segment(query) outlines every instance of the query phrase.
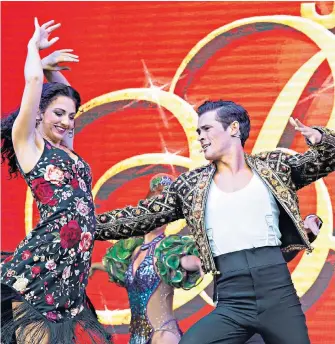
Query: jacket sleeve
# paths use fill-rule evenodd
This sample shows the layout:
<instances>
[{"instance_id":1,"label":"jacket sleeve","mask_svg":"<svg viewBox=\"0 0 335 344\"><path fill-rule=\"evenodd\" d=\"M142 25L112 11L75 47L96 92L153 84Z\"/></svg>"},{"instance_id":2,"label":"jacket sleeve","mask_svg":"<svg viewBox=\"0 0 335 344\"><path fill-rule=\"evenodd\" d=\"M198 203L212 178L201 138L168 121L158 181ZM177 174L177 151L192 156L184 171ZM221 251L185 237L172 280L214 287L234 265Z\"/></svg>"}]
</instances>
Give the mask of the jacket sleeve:
<instances>
[{"instance_id":1,"label":"jacket sleeve","mask_svg":"<svg viewBox=\"0 0 335 344\"><path fill-rule=\"evenodd\" d=\"M308 140L307 143L310 147L308 151L302 154L296 154L288 157L287 162L291 169L291 175L297 190L327 175L335 170L335 131L324 127L312 127L318 130L322 133L322 138L320 143L312 145Z\"/></svg>"},{"instance_id":2,"label":"jacket sleeve","mask_svg":"<svg viewBox=\"0 0 335 344\"><path fill-rule=\"evenodd\" d=\"M96 240L103 240L120 239L135 236L142 236L158 227L173 221L183 218L183 215L179 198L177 191L178 179L163 190L163 192L159 195L145 200L141 200L136 207L130 206L121 209L117 209L97 215L96 218L97 223L96 228Z\"/></svg>"},{"instance_id":3,"label":"jacket sleeve","mask_svg":"<svg viewBox=\"0 0 335 344\"><path fill-rule=\"evenodd\" d=\"M299 251L295 250L297 251L286 252L282 252L284 258L286 262L290 262L292 260L297 256L300 251ZM307 235L310 243L312 243L316 240L317 236L313 232L309 232ZM323 222L321 218L317 215L311 214L305 217L307 218L310 216L317 216L318 218L318 226L320 230L322 228Z\"/></svg>"}]
</instances>

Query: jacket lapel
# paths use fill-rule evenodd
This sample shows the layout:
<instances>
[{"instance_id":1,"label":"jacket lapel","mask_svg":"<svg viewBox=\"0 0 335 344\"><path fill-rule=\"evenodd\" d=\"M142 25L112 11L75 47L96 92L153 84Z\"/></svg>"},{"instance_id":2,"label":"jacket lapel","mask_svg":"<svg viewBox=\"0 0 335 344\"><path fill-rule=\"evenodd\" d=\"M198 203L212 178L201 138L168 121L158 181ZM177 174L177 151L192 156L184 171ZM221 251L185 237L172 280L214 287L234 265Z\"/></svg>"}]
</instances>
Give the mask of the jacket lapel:
<instances>
[{"instance_id":1,"label":"jacket lapel","mask_svg":"<svg viewBox=\"0 0 335 344\"><path fill-rule=\"evenodd\" d=\"M308 243L308 239L304 229L304 225L300 213L297 200L296 199L296 194L286 186L277 173L268 167L261 159L255 158L249 155L245 154L245 158L247 163L260 177L267 186L278 201L291 218L292 219L302 238Z\"/></svg>"},{"instance_id":2,"label":"jacket lapel","mask_svg":"<svg viewBox=\"0 0 335 344\"><path fill-rule=\"evenodd\" d=\"M200 251L203 257L206 257L204 264L209 267L212 272L215 272L215 265L211 251L207 235L205 228L205 216L206 202L208 195L210 184L213 178L216 168L212 162L211 164L207 165L200 174L197 184L195 188L195 195L192 206L193 212L192 221L194 226L195 232L195 238L198 242Z\"/></svg>"}]
</instances>

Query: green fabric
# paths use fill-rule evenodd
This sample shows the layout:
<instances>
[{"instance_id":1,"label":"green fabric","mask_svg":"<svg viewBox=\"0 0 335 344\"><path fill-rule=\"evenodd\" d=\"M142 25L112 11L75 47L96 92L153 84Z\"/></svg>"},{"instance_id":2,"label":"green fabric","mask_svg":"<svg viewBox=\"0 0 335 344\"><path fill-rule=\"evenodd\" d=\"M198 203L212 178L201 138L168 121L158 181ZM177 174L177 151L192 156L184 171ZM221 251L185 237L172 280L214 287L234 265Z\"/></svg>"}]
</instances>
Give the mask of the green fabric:
<instances>
[{"instance_id":1,"label":"green fabric","mask_svg":"<svg viewBox=\"0 0 335 344\"><path fill-rule=\"evenodd\" d=\"M156 266L162 280L167 284L175 288L182 288L187 290L192 288L198 284L201 280L199 271L191 272L187 271L182 267L180 262L182 257L188 255L194 255L199 257L199 253L192 238L187 236L171 235L162 240L161 244L155 249L155 256L157 259Z\"/></svg>"},{"instance_id":2,"label":"green fabric","mask_svg":"<svg viewBox=\"0 0 335 344\"><path fill-rule=\"evenodd\" d=\"M125 282L125 274L131 261L132 255L135 249L143 243L144 239L143 237L134 237L126 239L120 240L112 247L107 250L106 254L103 259L103 262L109 275L110 282L114 282L123 287Z\"/></svg>"}]
</instances>

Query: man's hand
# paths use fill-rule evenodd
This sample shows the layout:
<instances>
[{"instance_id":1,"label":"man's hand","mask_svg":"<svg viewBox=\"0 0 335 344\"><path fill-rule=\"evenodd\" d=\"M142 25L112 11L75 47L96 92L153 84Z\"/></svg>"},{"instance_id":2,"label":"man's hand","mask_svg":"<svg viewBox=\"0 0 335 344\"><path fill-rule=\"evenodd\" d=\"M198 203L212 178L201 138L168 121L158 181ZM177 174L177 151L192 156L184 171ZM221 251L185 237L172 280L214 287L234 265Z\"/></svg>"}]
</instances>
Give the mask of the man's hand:
<instances>
[{"instance_id":1,"label":"man's hand","mask_svg":"<svg viewBox=\"0 0 335 344\"><path fill-rule=\"evenodd\" d=\"M308 233L312 232L316 237L319 234L320 230L320 219L315 215L310 215L306 217L304 221L304 227L307 233Z\"/></svg>"},{"instance_id":2,"label":"man's hand","mask_svg":"<svg viewBox=\"0 0 335 344\"><path fill-rule=\"evenodd\" d=\"M317 130L310 127L306 126L299 121L298 119L293 119L291 116L289 120L290 122L290 124L294 127L296 131L300 131L303 136L313 145L313 144L317 144L321 141L322 137L322 134Z\"/></svg>"}]
</instances>

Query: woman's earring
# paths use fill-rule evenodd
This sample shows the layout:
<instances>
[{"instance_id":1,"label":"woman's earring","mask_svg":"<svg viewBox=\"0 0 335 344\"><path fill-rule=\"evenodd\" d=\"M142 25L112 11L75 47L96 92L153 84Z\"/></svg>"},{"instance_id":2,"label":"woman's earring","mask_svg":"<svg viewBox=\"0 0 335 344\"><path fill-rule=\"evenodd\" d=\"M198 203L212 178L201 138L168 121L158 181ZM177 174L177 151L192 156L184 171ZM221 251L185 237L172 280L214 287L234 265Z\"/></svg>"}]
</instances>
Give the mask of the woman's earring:
<instances>
[{"instance_id":1,"label":"woman's earring","mask_svg":"<svg viewBox=\"0 0 335 344\"><path fill-rule=\"evenodd\" d=\"M68 133L68 135L71 139L74 135L74 129L70 130Z\"/></svg>"},{"instance_id":2,"label":"woman's earring","mask_svg":"<svg viewBox=\"0 0 335 344\"><path fill-rule=\"evenodd\" d=\"M38 127L42 120L41 118L37 118L36 121L36 127L35 125L36 129Z\"/></svg>"}]
</instances>

